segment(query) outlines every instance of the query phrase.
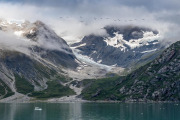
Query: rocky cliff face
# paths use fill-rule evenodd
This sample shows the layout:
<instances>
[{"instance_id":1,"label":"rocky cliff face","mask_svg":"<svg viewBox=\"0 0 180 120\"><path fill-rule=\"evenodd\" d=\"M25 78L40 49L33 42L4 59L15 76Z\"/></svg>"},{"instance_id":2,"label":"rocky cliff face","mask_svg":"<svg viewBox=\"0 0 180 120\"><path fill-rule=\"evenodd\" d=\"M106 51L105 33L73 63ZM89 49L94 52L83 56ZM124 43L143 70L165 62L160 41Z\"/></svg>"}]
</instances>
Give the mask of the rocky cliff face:
<instances>
[{"instance_id":1,"label":"rocky cliff face","mask_svg":"<svg viewBox=\"0 0 180 120\"><path fill-rule=\"evenodd\" d=\"M20 38L24 38L28 41L33 42L33 45L29 46L28 46L31 53L44 59L51 62L57 66L65 67L66 68L75 69L78 65L75 61L76 57L74 55L72 51L66 42L66 41L61 38L52 30L46 25L40 21L36 21L35 23L31 23L27 21L19 21L21 22L14 21L10 21L2 20L0 23L1 30L7 32L15 34L16 36Z\"/></svg>"},{"instance_id":2,"label":"rocky cliff face","mask_svg":"<svg viewBox=\"0 0 180 120\"><path fill-rule=\"evenodd\" d=\"M91 85L96 84L96 88L90 87L85 88L81 95L83 95L85 99L98 100L106 100L139 101L150 101L148 100L157 101L179 101L180 99L180 42L177 42L173 44L162 53L158 58L146 65L142 67L141 67L130 74L128 76L124 77L114 78L116 79L111 81L101 81L101 83L95 82ZM109 80L113 79L109 78Z\"/></svg>"},{"instance_id":3,"label":"rocky cliff face","mask_svg":"<svg viewBox=\"0 0 180 120\"><path fill-rule=\"evenodd\" d=\"M129 88L126 86L122 86L123 92L122 93L129 96L128 98L134 99L141 99L146 100L146 99L158 101L179 101L180 99L180 85L180 81L179 77L180 73L180 42L176 42L163 52L160 57L155 60L154 61L139 69L130 75L126 78L127 80L132 81L130 86ZM120 92L121 94L121 89Z\"/></svg>"},{"instance_id":4,"label":"rocky cliff face","mask_svg":"<svg viewBox=\"0 0 180 120\"><path fill-rule=\"evenodd\" d=\"M160 57L146 65L123 77L119 77L114 74L108 74L116 77L97 80L95 79L91 80L77 81L71 82L72 80L64 70L65 69L70 71L71 76L75 76L76 81L80 79L79 75L83 76L83 78L97 78L96 74L105 74L106 72L103 68L110 69L115 66L128 67L135 63L143 63L144 61L149 62L157 56L162 48L158 40L160 37L158 32L150 29L130 26L126 26L122 28L109 26L104 28L107 32L109 36L97 36L93 35L87 36L79 43L76 43L72 45L76 50L80 50L80 54L88 56L88 59L83 56L78 56L88 63L84 63L77 60L76 57L67 43L45 24L39 21L32 23L25 21L21 22L0 20L0 46L0 99L8 97L13 95L16 96L22 95L26 97L47 98L67 96L75 94L73 90L69 88L68 83L72 88L80 86L85 87L81 95L84 99L93 100L109 100L142 101L150 100L157 101L180 101L180 94L179 96L180 89L179 74L180 68L180 42L175 43L163 52ZM98 66L94 67L95 61L101 64ZM6 40L8 34L14 34ZM16 39L14 42L10 43L12 39ZM93 59L94 61L89 61L89 60ZM107 64L103 66L102 64Z\"/></svg>"},{"instance_id":5,"label":"rocky cliff face","mask_svg":"<svg viewBox=\"0 0 180 120\"><path fill-rule=\"evenodd\" d=\"M69 69L74 70L78 67L78 63L76 62L76 58L71 49L63 39L56 35L56 33L43 23L39 21L32 23L25 21L22 22L1 20L0 22L1 34L7 36L14 36L2 41L3 37L0 37L2 45L0 47L0 88L2 92L0 92L0 99L10 96L14 94L16 95L20 93L22 94L29 95L35 97L45 98L54 97L60 97L68 95L74 94L73 90L71 90L68 86L64 86L63 83L71 80L61 69ZM18 47L19 48L15 48L13 44ZM14 38L17 41L13 41ZM7 40L9 42L3 42ZM44 91L48 89L48 91ZM7 43L12 42L13 43Z\"/></svg>"},{"instance_id":6,"label":"rocky cliff face","mask_svg":"<svg viewBox=\"0 0 180 120\"><path fill-rule=\"evenodd\" d=\"M163 48L162 47L159 42L159 40L161 37L159 33L157 31L147 28L132 26L123 26L119 27L110 26L103 28L107 31L107 36L99 36L93 35L85 36L82 40L81 42L73 44L72 46L81 51L79 53L87 56L91 58L95 61L102 64L118 66L124 67L128 67L132 65L132 64L136 62L144 56L154 53L159 50Z\"/></svg>"}]
</instances>

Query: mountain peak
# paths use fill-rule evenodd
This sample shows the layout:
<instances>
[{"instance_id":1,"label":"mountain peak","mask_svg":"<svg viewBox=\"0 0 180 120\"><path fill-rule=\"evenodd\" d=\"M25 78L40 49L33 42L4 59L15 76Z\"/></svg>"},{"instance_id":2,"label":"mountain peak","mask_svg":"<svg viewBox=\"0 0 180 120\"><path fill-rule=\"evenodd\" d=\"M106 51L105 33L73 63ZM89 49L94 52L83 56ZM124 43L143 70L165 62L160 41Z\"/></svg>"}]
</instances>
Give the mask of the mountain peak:
<instances>
[{"instance_id":1,"label":"mountain peak","mask_svg":"<svg viewBox=\"0 0 180 120\"><path fill-rule=\"evenodd\" d=\"M81 42L73 44L72 46L76 49L80 50L81 54L89 56L92 59L97 62L100 61L100 63L107 65L116 65L122 67L127 67L136 62L144 56L151 54L163 48L162 47L159 42L161 38L161 37L160 33L156 30L149 28L137 26L107 26L105 27L104 28L108 35L106 36L89 35L84 37Z\"/></svg>"},{"instance_id":2,"label":"mountain peak","mask_svg":"<svg viewBox=\"0 0 180 120\"><path fill-rule=\"evenodd\" d=\"M38 20L37 21L33 23L37 26L45 26L45 25L42 21Z\"/></svg>"}]
</instances>

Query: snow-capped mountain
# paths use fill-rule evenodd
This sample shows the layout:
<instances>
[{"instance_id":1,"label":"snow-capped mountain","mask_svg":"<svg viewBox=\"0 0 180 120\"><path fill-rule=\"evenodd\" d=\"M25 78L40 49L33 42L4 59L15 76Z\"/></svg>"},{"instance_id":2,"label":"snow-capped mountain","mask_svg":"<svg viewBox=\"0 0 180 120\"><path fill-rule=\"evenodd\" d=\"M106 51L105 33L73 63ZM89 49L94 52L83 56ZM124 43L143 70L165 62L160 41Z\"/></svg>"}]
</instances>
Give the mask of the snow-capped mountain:
<instances>
[{"instance_id":1,"label":"snow-capped mountain","mask_svg":"<svg viewBox=\"0 0 180 120\"><path fill-rule=\"evenodd\" d=\"M57 66L62 66L66 68L76 68L78 65L76 61L75 60L76 58L72 52L71 48L70 48L66 42L66 41L61 38L52 30L46 25L40 21L36 21L35 23L31 23L27 21L21 20L1 20L0 23L0 30L6 33L11 34L11 33L18 37L19 41L23 41L22 42L26 41L26 43L29 43L28 48L30 50L30 54L32 54L51 62ZM24 53L26 51L19 51ZM23 46L21 43L18 45Z\"/></svg>"},{"instance_id":2,"label":"snow-capped mountain","mask_svg":"<svg viewBox=\"0 0 180 120\"><path fill-rule=\"evenodd\" d=\"M63 84L65 82L72 80L67 74L64 70L76 70L79 65L78 61L66 41L61 38L51 29L46 25L40 21L34 22L36 23L31 23L27 21L7 20L0 20L0 89L3 91L0 91L0 99L8 97L14 95L12 99L21 98L30 99L26 96L22 95L23 94L27 95L28 94L32 96L37 95L38 91L42 91L38 94L47 96L47 91L42 93L43 90L48 90L52 84L56 85L58 89L61 89L65 91L65 93L60 92L59 91L57 95L54 90L50 95L54 94L54 96L63 96L68 95L75 94L73 90Z\"/></svg>"},{"instance_id":3,"label":"snow-capped mountain","mask_svg":"<svg viewBox=\"0 0 180 120\"><path fill-rule=\"evenodd\" d=\"M150 54L154 53L159 50L163 48L160 43L161 37L160 33L158 31L143 27L131 26L122 26L118 27L112 26L108 26L103 28L107 31L107 36L99 36L93 35L85 36L82 40L81 42L75 43L70 46L78 50L79 50L79 54L85 55L89 57L95 61L102 64L113 66L130 67L133 63L137 62L143 57ZM152 56L152 60L153 59L155 55Z\"/></svg>"},{"instance_id":4,"label":"snow-capped mountain","mask_svg":"<svg viewBox=\"0 0 180 120\"><path fill-rule=\"evenodd\" d=\"M41 21L37 21L33 23L23 20L5 20L1 19L0 22L0 88L4 91L0 92L0 99L14 95L11 99L21 98L30 99L27 95L32 97L41 98L46 98L68 96L76 93L80 94L79 90L83 88L78 88L72 85L73 81L80 81L84 79L92 79L106 76L106 74L110 72L121 73L125 67L131 66L135 62L142 61L142 56L150 55L147 59L148 62L153 59L157 54L149 55L155 53L162 48L159 42L161 36L159 32L148 28L128 26L122 27L115 27L109 26L104 28L108 35L106 36L100 36L92 35L86 36L79 42L72 44L70 48L66 41L57 35L54 31Z\"/></svg>"}]
</instances>

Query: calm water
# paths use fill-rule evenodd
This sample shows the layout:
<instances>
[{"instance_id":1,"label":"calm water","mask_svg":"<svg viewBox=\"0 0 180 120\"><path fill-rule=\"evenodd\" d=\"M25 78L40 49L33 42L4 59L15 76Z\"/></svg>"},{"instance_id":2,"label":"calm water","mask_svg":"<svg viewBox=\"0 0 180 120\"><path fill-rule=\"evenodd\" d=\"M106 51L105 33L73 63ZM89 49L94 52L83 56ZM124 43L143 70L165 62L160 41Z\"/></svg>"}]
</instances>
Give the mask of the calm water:
<instances>
[{"instance_id":1,"label":"calm water","mask_svg":"<svg viewBox=\"0 0 180 120\"><path fill-rule=\"evenodd\" d=\"M8 104L1 103L0 106L0 120L180 120L180 104L166 103L134 103L83 103L78 102L74 103L21 103L17 104L13 103L6 103ZM40 111L35 111L34 108L36 107L40 107L44 110Z\"/></svg>"}]
</instances>

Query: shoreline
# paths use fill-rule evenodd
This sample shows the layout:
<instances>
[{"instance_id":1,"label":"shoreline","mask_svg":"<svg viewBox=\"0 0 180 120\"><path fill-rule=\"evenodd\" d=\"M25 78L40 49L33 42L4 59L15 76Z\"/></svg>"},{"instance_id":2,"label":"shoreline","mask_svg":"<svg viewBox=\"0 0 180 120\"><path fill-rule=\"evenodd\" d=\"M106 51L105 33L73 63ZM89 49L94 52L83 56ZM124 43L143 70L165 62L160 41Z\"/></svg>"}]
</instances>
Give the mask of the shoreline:
<instances>
[{"instance_id":1,"label":"shoreline","mask_svg":"<svg viewBox=\"0 0 180 120\"><path fill-rule=\"evenodd\" d=\"M100 100L96 101L82 100L64 100L56 101L42 100L32 100L28 101L20 101L22 102L18 101L10 101L4 102L6 101L0 101L0 104L5 103L20 103L18 104L25 103L79 103L77 102L84 103L143 103L145 104L148 103L146 104L151 103L159 104L162 103L180 103L180 101L110 101Z\"/></svg>"},{"instance_id":2,"label":"shoreline","mask_svg":"<svg viewBox=\"0 0 180 120\"><path fill-rule=\"evenodd\" d=\"M180 103L180 101L160 101L146 100L148 99L144 100L140 99L138 100L134 99L121 101L111 100L98 100L94 101L89 100L85 100L79 97L76 96L78 95L73 95L68 97L66 96L58 98L52 98L44 99L40 99L29 97L25 95L21 94L16 94L10 97L6 98L0 100L0 103L73 103L77 102L86 103Z\"/></svg>"}]
</instances>

